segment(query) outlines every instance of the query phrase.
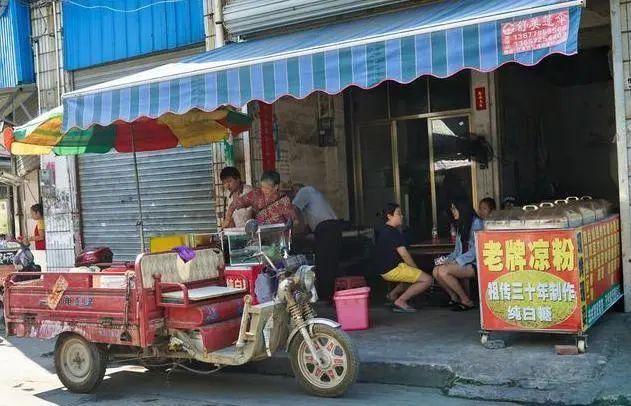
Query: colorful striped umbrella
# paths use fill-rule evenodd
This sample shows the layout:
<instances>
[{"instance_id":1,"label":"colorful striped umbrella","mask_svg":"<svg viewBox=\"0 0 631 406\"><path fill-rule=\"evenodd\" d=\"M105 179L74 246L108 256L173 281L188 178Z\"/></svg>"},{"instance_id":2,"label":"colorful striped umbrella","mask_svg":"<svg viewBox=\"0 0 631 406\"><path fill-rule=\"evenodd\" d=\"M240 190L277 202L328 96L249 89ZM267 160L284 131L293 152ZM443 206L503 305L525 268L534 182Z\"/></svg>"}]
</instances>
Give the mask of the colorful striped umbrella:
<instances>
[{"instance_id":1,"label":"colorful striped umbrella","mask_svg":"<svg viewBox=\"0 0 631 406\"><path fill-rule=\"evenodd\" d=\"M60 106L35 118L28 123L14 129L8 128L3 132L5 149L14 155L75 155L87 153L105 153L112 151L133 153L139 217L137 224L139 228L141 250L145 251L143 216L138 168L136 152L170 149L180 145L187 148L223 141L231 133L235 135L248 129L252 121L249 116L224 108L209 112L194 109L182 115L167 113L156 119L140 118L130 123L117 121L108 126L96 125L85 130L74 129L62 134L63 108Z\"/></svg>"},{"instance_id":2,"label":"colorful striped umbrella","mask_svg":"<svg viewBox=\"0 0 631 406\"><path fill-rule=\"evenodd\" d=\"M62 133L63 110L61 106L39 116L22 126L4 131L4 146L12 155L46 155L51 153L57 155L77 155L87 153L104 153L114 150L118 152L136 152L160 150L173 148L179 145L189 148L225 140L230 133L234 135L247 130L251 124L251 118L244 114L223 108L210 112L194 109L182 115L168 113L157 119L141 118L131 123L118 121L106 127L96 125L86 130L72 129L66 133Z\"/></svg>"}]
</instances>

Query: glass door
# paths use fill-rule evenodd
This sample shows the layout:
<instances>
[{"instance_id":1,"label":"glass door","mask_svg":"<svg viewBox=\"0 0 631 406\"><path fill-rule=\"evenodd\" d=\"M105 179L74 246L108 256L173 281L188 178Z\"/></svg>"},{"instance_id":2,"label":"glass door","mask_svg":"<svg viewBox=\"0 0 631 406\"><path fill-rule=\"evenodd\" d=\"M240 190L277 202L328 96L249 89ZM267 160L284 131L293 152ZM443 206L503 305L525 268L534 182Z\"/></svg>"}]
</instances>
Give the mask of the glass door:
<instances>
[{"instance_id":1,"label":"glass door","mask_svg":"<svg viewBox=\"0 0 631 406\"><path fill-rule=\"evenodd\" d=\"M428 124L427 119L411 119L407 120L396 121L396 136L398 179L398 201L402 208L404 215L404 220L408 230L410 241L428 241L431 237L431 230L433 223L433 217L430 168L430 147L428 133Z\"/></svg>"},{"instance_id":2,"label":"glass door","mask_svg":"<svg viewBox=\"0 0 631 406\"><path fill-rule=\"evenodd\" d=\"M475 198L473 178L473 164L468 158L469 140L470 134L469 117L465 115L430 119L429 126L431 149L431 160L432 192L434 204L434 221L437 226L440 237L445 238L449 236L449 224L450 220L449 209L450 202L459 201L465 204L472 204Z\"/></svg>"},{"instance_id":3,"label":"glass door","mask_svg":"<svg viewBox=\"0 0 631 406\"><path fill-rule=\"evenodd\" d=\"M359 128L358 136L360 157L360 171L361 201L359 205L364 225L380 228L383 223L380 215L386 204L397 200L395 191L391 128L389 123L372 125Z\"/></svg>"},{"instance_id":4,"label":"glass door","mask_svg":"<svg viewBox=\"0 0 631 406\"><path fill-rule=\"evenodd\" d=\"M456 201L471 205L475 200L474 166L468 158L469 140L469 118L466 114L435 118L414 118L377 123L358 127L357 139L358 145L358 206L363 224L379 229L383 224L380 214L386 203L395 202L402 207L409 242L430 241L432 228L435 224L441 238L449 238L449 203Z\"/></svg>"}]
</instances>

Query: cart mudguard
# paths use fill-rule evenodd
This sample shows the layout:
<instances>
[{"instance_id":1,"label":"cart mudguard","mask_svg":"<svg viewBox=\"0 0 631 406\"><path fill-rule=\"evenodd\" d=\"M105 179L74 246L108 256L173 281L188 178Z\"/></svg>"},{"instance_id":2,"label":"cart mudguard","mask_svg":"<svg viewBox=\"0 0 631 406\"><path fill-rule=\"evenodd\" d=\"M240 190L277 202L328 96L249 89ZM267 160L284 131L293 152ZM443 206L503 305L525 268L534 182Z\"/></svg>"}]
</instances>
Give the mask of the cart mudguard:
<instances>
[{"instance_id":1,"label":"cart mudguard","mask_svg":"<svg viewBox=\"0 0 631 406\"><path fill-rule=\"evenodd\" d=\"M333 328L340 328L341 324L329 319L323 318L314 318L306 321L306 325L311 333L312 331L312 327L317 324L321 324L326 325ZM294 337L300 332L300 328L294 328L291 333L290 333L286 343L286 351L288 351L291 343Z\"/></svg>"}]
</instances>

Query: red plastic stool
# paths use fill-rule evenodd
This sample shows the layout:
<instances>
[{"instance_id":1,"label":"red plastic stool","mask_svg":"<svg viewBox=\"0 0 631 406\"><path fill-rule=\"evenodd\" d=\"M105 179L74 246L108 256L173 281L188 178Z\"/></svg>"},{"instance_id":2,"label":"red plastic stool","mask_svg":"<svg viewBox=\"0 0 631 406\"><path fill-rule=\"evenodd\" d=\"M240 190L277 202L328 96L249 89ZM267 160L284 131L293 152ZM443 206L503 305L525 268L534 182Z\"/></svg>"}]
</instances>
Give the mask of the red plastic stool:
<instances>
[{"instance_id":1,"label":"red plastic stool","mask_svg":"<svg viewBox=\"0 0 631 406\"><path fill-rule=\"evenodd\" d=\"M364 276L348 276L346 277L339 277L335 279L334 291L336 292L342 290L352 289L359 288L367 286L367 282Z\"/></svg>"}]
</instances>

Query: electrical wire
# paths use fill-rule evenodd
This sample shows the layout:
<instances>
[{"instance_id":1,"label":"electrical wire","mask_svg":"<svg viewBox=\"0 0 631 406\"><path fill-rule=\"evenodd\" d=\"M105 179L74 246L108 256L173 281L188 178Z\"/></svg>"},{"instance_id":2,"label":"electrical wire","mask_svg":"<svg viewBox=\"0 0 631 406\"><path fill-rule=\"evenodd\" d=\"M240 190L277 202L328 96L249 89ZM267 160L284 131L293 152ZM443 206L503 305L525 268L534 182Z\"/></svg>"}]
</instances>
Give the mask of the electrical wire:
<instances>
[{"instance_id":1,"label":"electrical wire","mask_svg":"<svg viewBox=\"0 0 631 406\"><path fill-rule=\"evenodd\" d=\"M114 12L123 13L132 13L137 12L156 6L167 4L181 3L188 0L164 0L153 3L133 9L125 10L102 5L91 6L79 3L72 0L60 0L64 3L70 4L78 7L91 10L98 9L106 10Z\"/></svg>"}]
</instances>

